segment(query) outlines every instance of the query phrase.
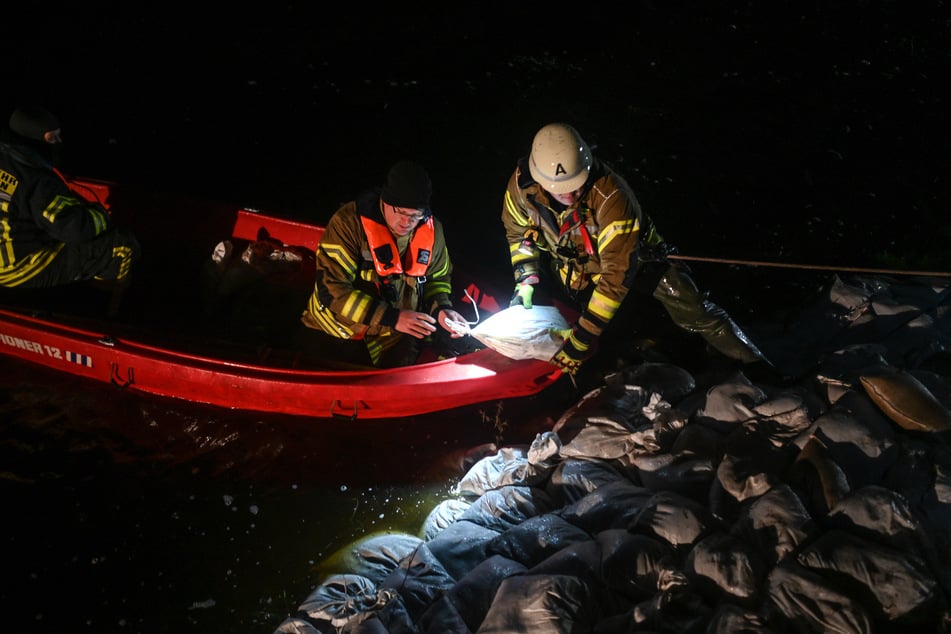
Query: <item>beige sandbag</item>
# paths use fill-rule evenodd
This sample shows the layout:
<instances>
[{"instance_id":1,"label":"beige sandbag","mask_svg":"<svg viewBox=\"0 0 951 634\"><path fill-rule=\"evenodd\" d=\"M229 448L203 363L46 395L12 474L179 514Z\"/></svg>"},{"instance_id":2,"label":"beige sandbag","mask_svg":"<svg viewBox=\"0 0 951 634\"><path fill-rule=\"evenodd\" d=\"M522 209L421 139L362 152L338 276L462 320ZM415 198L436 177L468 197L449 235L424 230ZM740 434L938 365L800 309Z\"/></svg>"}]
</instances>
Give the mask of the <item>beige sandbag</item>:
<instances>
[{"instance_id":1,"label":"beige sandbag","mask_svg":"<svg viewBox=\"0 0 951 634\"><path fill-rule=\"evenodd\" d=\"M861 383L873 401L887 416L904 429L915 431L942 432L951 430L951 414L923 384L912 375L904 371L886 373L860 377Z\"/></svg>"}]
</instances>

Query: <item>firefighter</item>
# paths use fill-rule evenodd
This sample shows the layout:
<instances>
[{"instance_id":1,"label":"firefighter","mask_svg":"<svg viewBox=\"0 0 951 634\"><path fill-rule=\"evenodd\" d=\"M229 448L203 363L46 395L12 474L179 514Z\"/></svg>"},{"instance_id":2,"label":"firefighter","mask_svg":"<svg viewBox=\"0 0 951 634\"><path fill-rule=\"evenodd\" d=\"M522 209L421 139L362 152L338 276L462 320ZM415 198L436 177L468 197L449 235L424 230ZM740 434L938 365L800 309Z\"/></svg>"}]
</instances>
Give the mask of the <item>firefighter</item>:
<instances>
[{"instance_id":1,"label":"firefighter","mask_svg":"<svg viewBox=\"0 0 951 634\"><path fill-rule=\"evenodd\" d=\"M317 248L315 288L301 317L304 330L299 342L305 356L360 365L395 367L412 364L418 355L420 341L433 336L440 328L451 338L460 338L460 334L451 328L451 322L465 323L464 318L454 310L451 300L452 265L446 243L442 223L432 215L431 205L432 184L427 171L415 161L402 160L389 168L383 188L364 192L338 209L330 220Z\"/></svg>"},{"instance_id":2,"label":"firefighter","mask_svg":"<svg viewBox=\"0 0 951 634\"><path fill-rule=\"evenodd\" d=\"M602 335L635 288L644 287L662 306L679 327L702 336L718 352L744 364L769 362L727 314L697 289L686 264L668 260L669 248L648 215L644 212L627 182L607 164L594 157L577 130L564 123L552 123L541 128L535 135L530 154L518 162L506 188L501 216L509 246L515 282L512 304L531 308L536 284L550 276L581 313L571 330L561 333L565 341L550 362L572 375L592 356Z\"/></svg>"},{"instance_id":3,"label":"firefighter","mask_svg":"<svg viewBox=\"0 0 951 634\"><path fill-rule=\"evenodd\" d=\"M40 288L61 286L79 281L92 281L103 287L123 288L129 283L133 265L140 255L140 244L131 232L115 226L106 208L74 193L52 163L52 148L62 142L62 130L57 117L41 107L19 107L9 118L10 136L0 145L0 285L7 287Z\"/></svg>"}]
</instances>

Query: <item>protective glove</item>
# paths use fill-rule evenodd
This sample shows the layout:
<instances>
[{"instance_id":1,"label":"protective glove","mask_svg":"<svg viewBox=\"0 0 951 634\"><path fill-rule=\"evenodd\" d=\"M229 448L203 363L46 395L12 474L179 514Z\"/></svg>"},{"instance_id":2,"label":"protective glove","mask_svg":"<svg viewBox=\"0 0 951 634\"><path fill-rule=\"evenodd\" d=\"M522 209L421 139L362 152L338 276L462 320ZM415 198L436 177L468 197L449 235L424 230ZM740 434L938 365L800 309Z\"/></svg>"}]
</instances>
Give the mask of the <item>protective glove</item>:
<instances>
[{"instance_id":1,"label":"protective glove","mask_svg":"<svg viewBox=\"0 0 951 634\"><path fill-rule=\"evenodd\" d=\"M527 280L516 285L514 294L510 302L510 306L522 305L526 309L532 309L532 299L534 291L534 285L537 281L537 277L535 283Z\"/></svg>"},{"instance_id":2,"label":"protective glove","mask_svg":"<svg viewBox=\"0 0 951 634\"><path fill-rule=\"evenodd\" d=\"M549 362L560 368L562 372L574 376L590 354L589 347L581 343L576 336L574 329L562 329L552 328L549 332L554 337L563 339L563 343L560 349Z\"/></svg>"}]
</instances>

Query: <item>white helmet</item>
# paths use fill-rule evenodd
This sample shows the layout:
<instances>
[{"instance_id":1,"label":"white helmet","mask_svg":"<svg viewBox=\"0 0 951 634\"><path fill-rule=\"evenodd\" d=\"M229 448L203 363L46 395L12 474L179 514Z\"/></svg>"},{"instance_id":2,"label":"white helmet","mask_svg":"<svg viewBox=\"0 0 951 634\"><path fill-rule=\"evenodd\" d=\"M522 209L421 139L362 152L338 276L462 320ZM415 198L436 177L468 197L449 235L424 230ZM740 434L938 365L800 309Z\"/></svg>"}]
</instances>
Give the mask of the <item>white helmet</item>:
<instances>
[{"instance_id":1,"label":"white helmet","mask_svg":"<svg viewBox=\"0 0 951 634\"><path fill-rule=\"evenodd\" d=\"M572 126L561 123L553 123L545 126L539 130L535 136L529 160L529 168L533 179L549 192L556 194L572 192L582 187L587 180L592 164L592 157L588 146Z\"/></svg>"}]
</instances>

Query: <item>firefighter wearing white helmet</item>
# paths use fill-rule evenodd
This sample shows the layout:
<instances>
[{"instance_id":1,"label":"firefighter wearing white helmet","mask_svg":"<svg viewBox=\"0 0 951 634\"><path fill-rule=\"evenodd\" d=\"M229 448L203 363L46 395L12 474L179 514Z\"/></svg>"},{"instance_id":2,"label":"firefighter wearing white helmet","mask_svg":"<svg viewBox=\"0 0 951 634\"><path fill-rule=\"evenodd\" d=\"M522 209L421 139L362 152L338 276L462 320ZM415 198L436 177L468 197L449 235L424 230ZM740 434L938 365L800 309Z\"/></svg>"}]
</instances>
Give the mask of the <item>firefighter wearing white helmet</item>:
<instances>
[{"instance_id":1,"label":"firefighter wearing white helmet","mask_svg":"<svg viewBox=\"0 0 951 634\"><path fill-rule=\"evenodd\" d=\"M520 160L506 187L502 213L516 285L512 302L531 309L535 286L550 275L581 312L571 330L562 333L563 345L550 361L572 376L595 351L602 335L622 307L630 307L629 294L647 294L661 302L675 323L687 331L701 334L711 346L726 356L743 363L768 362L723 309L711 302L697 288L685 263L667 261L668 248L648 215L643 212L629 184L608 165L594 157L579 132L566 123L552 123L541 128L535 135L530 155Z\"/></svg>"},{"instance_id":2,"label":"firefighter wearing white helmet","mask_svg":"<svg viewBox=\"0 0 951 634\"><path fill-rule=\"evenodd\" d=\"M591 153L587 145L574 128L564 124L557 123L547 125L536 133L529 159L529 169L534 180L551 193L562 194L577 190L586 182L592 166Z\"/></svg>"}]
</instances>

